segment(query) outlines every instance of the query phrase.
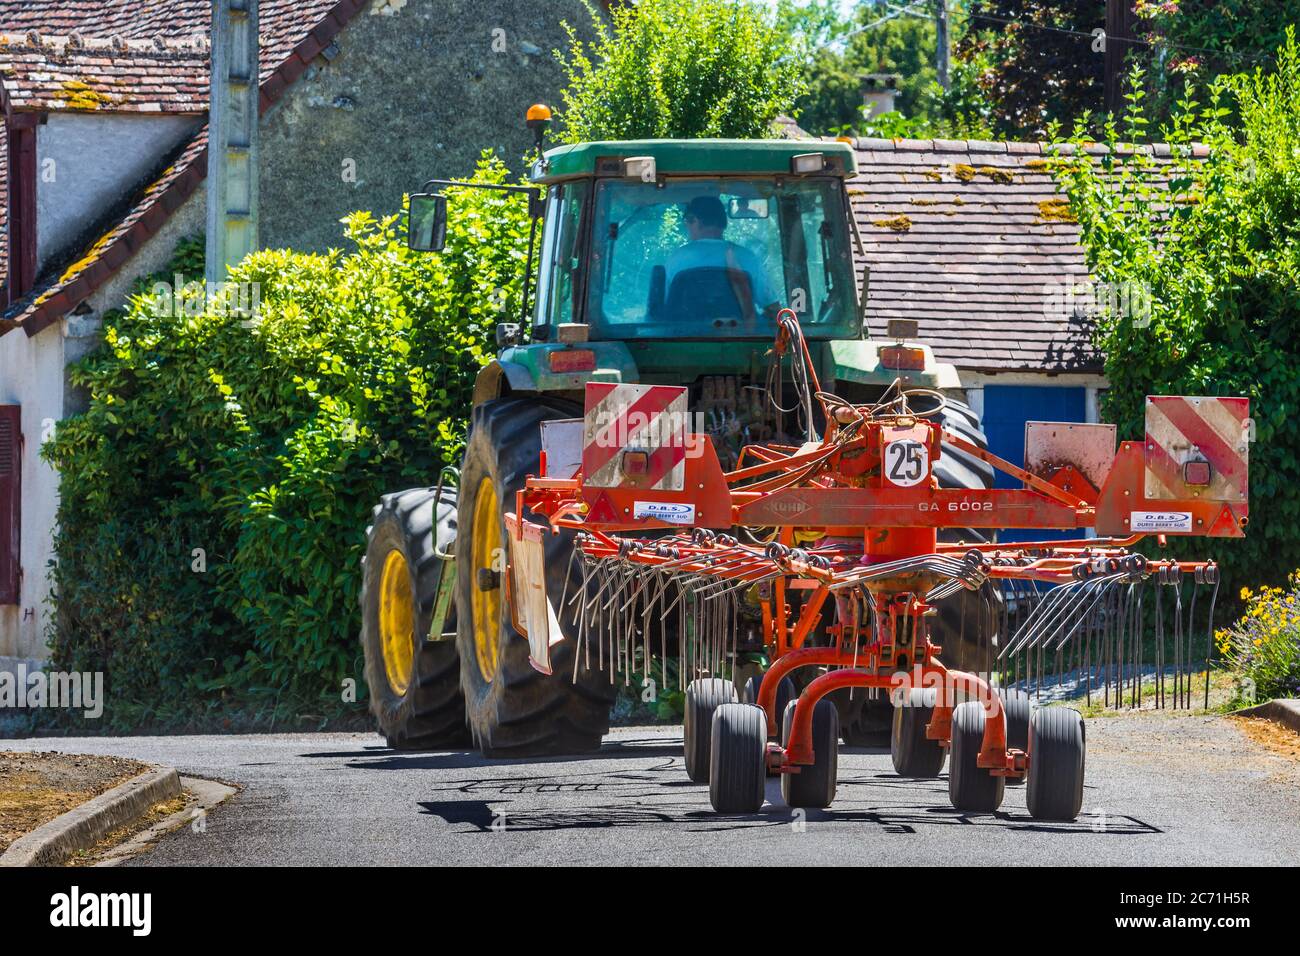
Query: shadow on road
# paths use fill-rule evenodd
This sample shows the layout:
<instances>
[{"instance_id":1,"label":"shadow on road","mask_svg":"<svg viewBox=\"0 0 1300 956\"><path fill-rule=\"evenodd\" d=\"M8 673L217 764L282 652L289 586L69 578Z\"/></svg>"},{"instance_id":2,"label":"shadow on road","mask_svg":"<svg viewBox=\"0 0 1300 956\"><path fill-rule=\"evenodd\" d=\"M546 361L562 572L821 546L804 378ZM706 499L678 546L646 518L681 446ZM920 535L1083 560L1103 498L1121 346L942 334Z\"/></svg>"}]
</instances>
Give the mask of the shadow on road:
<instances>
[{"instance_id":1,"label":"shadow on road","mask_svg":"<svg viewBox=\"0 0 1300 956\"><path fill-rule=\"evenodd\" d=\"M528 832L665 826L702 832L813 824L869 824L889 834L914 834L933 827L982 826L1010 831L1104 836L1149 835L1164 831L1134 816L1087 810L1074 822L1042 822L1019 810L1005 810L992 814L968 814L946 806L905 802L889 806L867 801L862 789L883 787L914 795L923 792L946 795L946 780L918 781L890 774L850 777L839 781L836 804L829 810L796 810L782 805L778 780L767 781L767 802L757 814L721 816L707 807L707 787L685 780L680 759L630 771L575 771L566 774L470 778L445 782L435 793L463 795L460 799L438 799L419 802L420 812L471 832Z\"/></svg>"},{"instance_id":2,"label":"shadow on road","mask_svg":"<svg viewBox=\"0 0 1300 956\"><path fill-rule=\"evenodd\" d=\"M345 759L349 769L390 770L447 770L498 767L570 764L578 762L680 755L683 747L679 739L648 738L644 740L630 740L604 744L599 750L585 754L511 758L486 757L476 751L403 751L382 747L357 751L327 751L304 753L298 756L308 758Z\"/></svg>"}]
</instances>

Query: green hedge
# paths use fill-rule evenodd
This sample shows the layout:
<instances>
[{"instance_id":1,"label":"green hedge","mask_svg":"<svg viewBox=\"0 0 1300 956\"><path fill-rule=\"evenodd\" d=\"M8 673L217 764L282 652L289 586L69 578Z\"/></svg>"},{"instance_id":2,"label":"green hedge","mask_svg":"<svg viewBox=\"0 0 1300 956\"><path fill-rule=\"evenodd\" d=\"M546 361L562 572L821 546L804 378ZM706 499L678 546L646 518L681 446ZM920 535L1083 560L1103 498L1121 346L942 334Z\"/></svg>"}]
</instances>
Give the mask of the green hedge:
<instances>
[{"instance_id":1,"label":"green hedge","mask_svg":"<svg viewBox=\"0 0 1300 956\"><path fill-rule=\"evenodd\" d=\"M104 346L73 369L73 382L89 391L89 410L62 422L42 452L61 474L54 588L53 657L60 667L105 671L110 724L117 726L151 720L199 724L231 714L264 722L289 714L334 715L343 707L344 679L360 679L358 573L370 511L383 492L434 482L441 465L458 461L473 377L489 356L494 324L517 313L527 231L526 203L520 197L484 190L460 190L452 197L447 249L441 256L406 250L404 221L356 213L344 220L349 249L318 255L268 249L247 258L229 278L261 293L256 317L206 303L201 292L143 285L126 310L105 319ZM177 265L201 287L201 243L181 247ZM504 182L506 167L485 154L477 175L485 181Z\"/></svg>"}]
</instances>

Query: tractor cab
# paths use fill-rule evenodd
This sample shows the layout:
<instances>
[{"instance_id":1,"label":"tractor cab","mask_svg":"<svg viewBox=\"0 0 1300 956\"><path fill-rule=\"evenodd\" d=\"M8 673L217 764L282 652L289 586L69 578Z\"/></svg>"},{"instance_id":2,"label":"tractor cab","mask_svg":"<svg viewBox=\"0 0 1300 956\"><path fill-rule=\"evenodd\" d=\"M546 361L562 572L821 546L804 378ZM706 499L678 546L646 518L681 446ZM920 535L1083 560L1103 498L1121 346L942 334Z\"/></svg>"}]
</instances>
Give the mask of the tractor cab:
<instances>
[{"instance_id":1,"label":"tractor cab","mask_svg":"<svg viewBox=\"0 0 1300 956\"><path fill-rule=\"evenodd\" d=\"M844 179L855 170L853 151L842 143L714 140L680 141L589 142L550 150L533 167L530 180L548 188L532 331L535 339L552 341L562 325L585 324L590 340L666 340L771 339L779 309L793 308L811 339L860 338L861 328L851 246L851 216Z\"/></svg>"}]
</instances>

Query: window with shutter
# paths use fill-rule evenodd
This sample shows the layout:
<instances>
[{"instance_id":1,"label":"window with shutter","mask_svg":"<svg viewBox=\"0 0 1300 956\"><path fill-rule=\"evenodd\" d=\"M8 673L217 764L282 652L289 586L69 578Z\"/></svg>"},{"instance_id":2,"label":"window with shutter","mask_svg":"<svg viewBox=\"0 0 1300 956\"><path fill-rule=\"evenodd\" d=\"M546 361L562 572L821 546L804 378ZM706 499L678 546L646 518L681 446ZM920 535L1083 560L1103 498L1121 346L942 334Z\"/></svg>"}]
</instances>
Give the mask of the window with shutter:
<instances>
[{"instance_id":1,"label":"window with shutter","mask_svg":"<svg viewBox=\"0 0 1300 956\"><path fill-rule=\"evenodd\" d=\"M0 605L19 603L19 568L20 496L21 456L20 406L15 405L0 405Z\"/></svg>"}]
</instances>

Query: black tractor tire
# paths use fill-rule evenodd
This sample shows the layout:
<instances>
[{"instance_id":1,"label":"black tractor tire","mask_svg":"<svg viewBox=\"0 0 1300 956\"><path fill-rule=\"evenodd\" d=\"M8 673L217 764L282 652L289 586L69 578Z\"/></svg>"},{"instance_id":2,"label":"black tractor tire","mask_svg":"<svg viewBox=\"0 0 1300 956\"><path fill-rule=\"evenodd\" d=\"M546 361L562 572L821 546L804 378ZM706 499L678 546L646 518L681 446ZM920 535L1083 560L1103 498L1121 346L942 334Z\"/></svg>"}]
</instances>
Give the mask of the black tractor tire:
<instances>
[{"instance_id":1,"label":"black tractor tire","mask_svg":"<svg viewBox=\"0 0 1300 956\"><path fill-rule=\"evenodd\" d=\"M948 668L970 672L983 672L989 669L992 656L988 651L996 633L998 615L990 603L998 600L995 594L969 592L963 591L940 602L930 628L930 640L941 647L941 659ZM982 490L993 488L995 469L981 459L945 441L933 472L941 488ZM988 444L977 413L965 402L949 397L938 420L945 428L976 447L986 450ZM981 544L991 540L992 529L950 528L938 531L939 542Z\"/></svg>"},{"instance_id":2,"label":"black tractor tire","mask_svg":"<svg viewBox=\"0 0 1300 956\"><path fill-rule=\"evenodd\" d=\"M997 692L1002 700L1007 722L1007 749L1027 751L1032 713L1033 709L1031 699L1025 691L1011 688L999 688ZM1025 777L1005 777L1008 786L1018 786L1025 784Z\"/></svg>"},{"instance_id":3,"label":"black tractor tire","mask_svg":"<svg viewBox=\"0 0 1300 956\"><path fill-rule=\"evenodd\" d=\"M814 707L812 732L814 751L814 764L803 765L798 773L781 773L781 790L783 798L788 807L824 809L830 806L835 796L838 767L838 748L840 732L838 710L832 702L823 697ZM789 701L784 711L782 721L782 745L788 748L797 700Z\"/></svg>"},{"instance_id":4,"label":"black tractor tire","mask_svg":"<svg viewBox=\"0 0 1300 956\"><path fill-rule=\"evenodd\" d=\"M1063 707L1040 707L1033 712L1030 727L1030 757L1026 796L1029 813L1036 819L1054 821L1074 821L1081 810L1084 783L1086 748L1086 728L1079 711Z\"/></svg>"},{"instance_id":5,"label":"black tractor tire","mask_svg":"<svg viewBox=\"0 0 1300 956\"><path fill-rule=\"evenodd\" d=\"M727 814L755 814L762 806L765 797L767 726L765 712L755 705L729 702L721 705L713 712L709 735L711 739L709 781L710 802L715 812Z\"/></svg>"},{"instance_id":6,"label":"black tractor tire","mask_svg":"<svg viewBox=\"0 0 1300 956\"><path fill-rule=\"evenodd\" d=\"M435 509L435 488L418 488L384 496L373 512L373 522L368 529L360 598L362 617L361 638L371 710L390 747L401 749L455 748L468 745L471 739L465 723L465 704L460 684L460 664L455 641L430 639L430 627L441 574L452 572L450 564L435 553L435 531L438 547L446 549L456 534L456 490L445 487ZM391 593L388 599L406 603L411 621L410 657L394 665L407 676L395 688L386 668L380 619L385 570L393 560L391 584L400 589L404 579L408 590Z\"/></svg>"},{"instance_id":7,"label":"black tractor tire","mask_svg":"<svg viewBox=\"0 0 1300 956\"><path fill-rule=\"evenodd\" d=\"M704 678L691 681L687 687L683 721L684 756L687 775L693 782L704 783L710 780L713 715L721 705L738 702L734 682L720 678Z\"/></svg>"},{"instance_id":8,"label":"black tractor tire","mask_svg":"<svg viewBox=\"0 0 1300 956\"><path fill-rule=\"evenodd\" d=\"M828 699L833 700L839 712L841 735L844 744L851 747L882 748L890 746L893 709L887 697L878 693L873 696L867 688L860 687L835 691Z\"/></svg>"},{"instance_id":9,"label":"black tractor tire","mask_svg":"<svg viewBox=\"0 0 1300 956\"><path fill-rule=\"evenodd\" d=\"M516 495L529 475L538 474L541 447L540 428L542 421L578 417L582 410L554 399L505 397L475 406L460 477L457 565L458 644L467 721L476 744L487 757L510 757L585 753L598 749L609 724L609 711L617 689L607 674L581 664L574 679L574 654L579 653L575 609L559 606L569 577L568 595L581 585L572 561L573 537L569 532L545 536L546 587L567 639L551 647L552 674L543 674L530 665L528 641L513 628L505 581L508 544L502 515L516 506ZM476 613L485 618L481 642L476 640ZM497 600L484 596L498 589L502 592ZM482 612L475 612L476 590ZM492 557L492 542L501 552ZM476 512L483 526L475 526Z\"/></svg>"},{"instance_id":10,"label":"black tractor tire","mask_svg":"<svg viewBox=\"0 0 1300 956\"><path fill-rule=\"evenodd\" d=\"M960 703L953 711L949 769L949 797L954 808L967 813L993 813L1002 805L1005 789L1005 778L977 765L977 760L982 744L986 720L984 705L976 700Z\"/></svg>"},{"instance_id":11,"label":"black tractor tire","mask_svg":"<svg viewBox=\"0 0 1300 956\"><path fill-rule=\"evenodd\" d=\"M941 742L926 737L926 727L930 723L937 698L937 690L933 688L913 688L907 692L907 697L894 708L891 736L891 757L894 768L900 776L919 779L936 778L941 773L946 754Z\"/></svg>"}]
</instances>

